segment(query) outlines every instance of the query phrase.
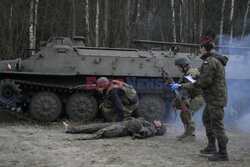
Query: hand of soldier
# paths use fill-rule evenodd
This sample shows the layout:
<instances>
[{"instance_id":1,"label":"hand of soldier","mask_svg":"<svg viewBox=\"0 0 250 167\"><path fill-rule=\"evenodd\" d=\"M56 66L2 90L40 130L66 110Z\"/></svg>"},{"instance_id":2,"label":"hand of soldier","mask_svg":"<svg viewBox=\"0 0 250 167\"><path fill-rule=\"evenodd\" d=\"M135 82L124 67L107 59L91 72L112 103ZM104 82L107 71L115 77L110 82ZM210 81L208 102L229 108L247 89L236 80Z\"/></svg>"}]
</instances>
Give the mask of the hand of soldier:
<instances>
[{"instance_id":1,"label":"hand of soldier","mask_svg":"<svg viewBox=\"0 0 250 167\"><path fill-rule=\"evenodd\" d=\"M170 84L168 83L164 83L164 87L170 87Z\"/></svg>"},{"instance_id":2,"label":"hand of soldier","mask_svg":"<svg viewBox=\"0 0 250 167\"><path fill-rule=\"evenodd\" d=\"M176 83L174 84L170 84L172 92L173 91L179 89L180 85L181 84Z\"/></svg>"},{"instance_id":3,"label":"hand of soldier","mask_svg":"<svg viewBox=\"0 0 250 167\"><path fill-rule=\"evenodd\" d=\"M146 138L146 134L142 132L138 132L140 133L134 133L132 137L133 140L137 138L138 139L142 139Z\"/></svg>"},{"instance_id":4,"label":"hand of soldier","mask_svg":"<svg viewBox=\"0 0 250 167\"><path fill-rule=\"evenodd\" d=\"M141 138L141 135L136 133L134 135L133 133L132 140L135 140L137 138Z\"/></svg>"},{"instance_id":5,"label":"hand of soldier","mask_svg":"<svg viewBox=\"0 0 250 167\"><path fill-rule=\"evenodd\" d=\"M188 75L191 76L194 80L196 77L196 75L191 73Z\"/></svg>"}]
</instances>

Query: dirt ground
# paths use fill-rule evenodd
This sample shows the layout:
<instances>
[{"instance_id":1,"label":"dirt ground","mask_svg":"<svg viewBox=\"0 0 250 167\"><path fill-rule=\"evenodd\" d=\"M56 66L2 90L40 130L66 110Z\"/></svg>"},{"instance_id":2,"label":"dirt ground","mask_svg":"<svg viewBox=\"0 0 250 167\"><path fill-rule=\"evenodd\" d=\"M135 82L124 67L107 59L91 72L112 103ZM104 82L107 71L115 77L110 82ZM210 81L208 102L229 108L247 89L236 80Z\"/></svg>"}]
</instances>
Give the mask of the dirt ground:
<instances>
[{"instance_id":1,"label":"dirt ground","mask_svg":"<svg viewBox=\"0 0 250 167\"><path fill-rule=\"evenodd\" d=\"M54 123L49 125L40 125L23 121L13 121L9 122L0 122L0 167L31 167L35 166L44 167L88 167L92 166L97 167L108 167L125 166L146 167L153 166L157 167L166 166L184 166L186 167L201 166L205 167L210 166L220 166L224 167L229 166L249 166L250 162L250 134L228 128L227 133L230 140L228 145L228 149L230 158L230 162L211 162L207 161L207 157L199 154L199 150L206 146L206 140L204 128L199 126L195 140L177 141L175 136L181 133L181 123L176 123L168 124L168 132L163 136L158 136L140 140L131 140L131 137L126 137L107 139L103 139L83 141L73 140L81 135L65 134L61 122Z\"/></svg>"}]
</instances>

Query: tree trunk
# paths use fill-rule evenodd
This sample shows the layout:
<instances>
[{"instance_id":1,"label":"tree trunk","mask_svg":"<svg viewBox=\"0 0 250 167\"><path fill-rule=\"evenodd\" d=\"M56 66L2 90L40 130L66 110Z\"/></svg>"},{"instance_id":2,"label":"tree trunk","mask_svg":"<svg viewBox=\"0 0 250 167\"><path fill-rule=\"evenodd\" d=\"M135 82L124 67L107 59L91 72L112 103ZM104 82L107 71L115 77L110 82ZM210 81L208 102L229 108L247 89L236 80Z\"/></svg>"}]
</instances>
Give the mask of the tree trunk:
<instances>
[{"instance_id":1,"label":"tree trunk","mask_svg":"<svg viewBox=\"0 0 250 167\"><path fill-rule=\"evenodd\" d=\"M226 0L222 0L221 16L220 27L220 33L219 44L222 45L222 38L223 32L224 20L224 16L225 6Z\"/></svg>"},{"instance_id":2,"label":"tree trunk","mask_svg":"<svg viewBox=\"0 0 250 167\"><path fill-rule=\"evenodd\" d=\"M183 43L184 42L183 35L183 12L182 14L183 10L183 0L180 0L180 15L179 13L180 17L180 42Z\"/></svg>"},{"instance_id":3,"label":"tree trunk","mask_svg":"<svg viewBox=\"0 0 250 167\"><path fill-rule=\"evenodd\" d=\"M84 1L86 2L85 9L85 17L86 31L86 37L87 45L90 46L90 32L89 17L89 0Z\"/></svg>"},{"instance_id":4,"label":"tree trunk","mask_svg":"<svg viewBox=\"0 0 250 167\"><path fill-rule=\"evenodd\" d=\"M125 20L124 18L125 24L125 34L126 32L125 36L126 34L125 40L126 38L125 45L128 49L129 48L130 40L130 0L127 0L126 3L126 5L124 9L124 14Z\"/></svg>"},{"instance_id":5,"label":"tree trunk","mask_svg":"<svg viewBox=\"0 0 250 167\"><path fill-rule=\"evenodd\" d=\"M164 39L164 33L162 27L161 21L159 19L158 24L159 22L159 26L161 37L161 41L164 41L165 37Z\"/></svg>"},{"instance_id":6,"label":"tree trunk","mask_svg":"<svg viewBox=\"0 0 250 167\"><path fill-rule=\"evenodd\" d=\"M197 9L197 4L195 0L193 0L193 11L192 9L193 13L192 11L193 17L193 36L192 34L193 37L191 42L193 43L193 42L197 40L197 33L198 35L197 26L198 28L197 23L197 17L196 13Z\"/></svg>"},{"instance_id":7,"label":"tree trunk","mask_svg":"<svg viewBox=\"0 0 250 167\"><path fill-rule=\"evenodd\" d=\"M49 4L47 0L45 4L45 9L43 18L43 22L42 26L41 31L40 41L44 40L45 26L47 25L45 23L47 19L47 16Z\"/></svg>"},{"instance_id":8,"label":"tree trunk","mask_svg":"<svg viewBox=\"0 0 250 167\"><path fill-rule=\"evenodd\" d=\"M36 35L37 19L37 13L39 0L31 0L30 3L30 9L29 14L30 12L30 16L29 25L30 23L29 30L29 35L31 54L32 56L35 52L36 46Z\"/></svg>"},{"instance_id":9,"label":"tree trunk","mask_svg":"<svg viewBox=\"0 0 250 167\"><path fill-rule=\"evenodd\" d=\"M249 9L250 4L250 0L248 0L247 4L247 8L244 16L243 28L242 35L241 39L243 39L245 34L245 30L247 25L247 17Z\"/></svg>"},{"instance_id":10,"label":"tree trunk","mask_svg":"<svg viewBox=\"0 0 250 167\"><path fill-rule=\"evenodd\" d=\"M35 44L34 31L34 0L30 0L30 8L29 12L30 16L29 23L29 40L31 52L30 53L32 56L34 53L33 49L35 48Z\"/></svg>"},{"instance_id":11,"label":"tree trunk","mask_svg":"<svg viewBox=\"0 0 250 167\"><path fill-rule=\"evenodd\" d=\"M33 35L34 33L33 37L34 35L34 49L36 49L36 38L37 24L37 20L38 10L38 6L39 0L35 0L34 13L34 30Z\"/></svg>"},{"instance_id":12,"label":"tree trunk","mask_svg":"<svg viewBox=\"0 0 250 167\"><path fill-rule=\"evenodd\" d=\"M172 15L172 19L173 31L173 41L176 42L176 29L175 16L174 4L174 0L171 0Z\"/></svg>"},{"instance_id":13,"label":"tree trunk","mask_svg":"<svg viewBox=\"0 0 250 167\"><path fill-rule=\"evenodd\" d=\"M231 1L231 5L230 20L230 36L229 45L233 44L232 43L233 31L233 23L234 9L234 0Z\"/></svg>"},{"instance_id":14,"label":"tree trunk","mask_svg":"<svg viewBox=\"0 0 250 167\"><path fill-rule=\"evenodd\" d=\"M189 27L188 29L189 21L189 9L188 11L189 7L189 3L188 2L190 1L183 1L183 8L184 6L183 10L184 8L183 15L184 21L183 32L184 42L190 42L188 41L189 33Z\"/></svg>"},{"instance_id":15,"label":"tree trunk","mask_svg":"<svg viewBox=\"0 0 250 167\"><path fill-rule=\"evenodd\" d=\"M75 13L76 11L75 4L75 0L72 0L72 36L75 36L76 28L76 17L75 19L76 15Z\"/></svg>"},{"instance_id":16,"label":"tree trunk","mask_svg":"<svg viewBox=\"0 0 250 167\"><path fill-rule=\"evenodd\" d=\"M13 37L14 39L14 34L13 19L13 13L14 3L16 2L12 1L11 2L10 10L9 19L9 54L8 58L12 58L14 55L14 40Z\"/></svg>"},{"instance_id":17,"label":"tree trunk","mask_svg":"<svg viewBox=\"0 0 250 167\"><path fill-rule=\"evenodd\" d=\"M193 12L194 8L193 8L194 6L193 1L189 0L188 2L187 0L188 5L187 14L188 12L187 17L187 23L188 23L187 25L188 29L187 38L189 43L192 43L193 31L193 18L194 20L193 16Z\"/></svg>"},{"instance_id":18,"label":"tree trunk","mask_svg":"<svg viewBox=\"0 0 250 167\"><path fill-rule=\"evenodd\" d=\"M105 0L104 5L104 26L103 24L104 28L104 33L103 46L107 47L108 45L108 22L109 8L109 0Z\"/></svg>"},{"instance_id":19,"label":"tree trunk","mask_svg":"<svg viewBox=\"0 0 250 167\"><path fill-rule=\"evenodd\" d=\"M95 46L98 47L99 43L99 9L100 11L99 6L99 0L97 0L96 9L96 19L95 34Z\"/></svg>"},{"instance_id":20,"label":"tree trunk","mask_svg":"<svg viewBox=\"0 0 250 167\"><path fill-rule=\"evenodd\" d=\"M200 13L200 20L199 33L199 38L203 37L202 36L203 30L203 22L204 8L204 0L201 0L200 10L201 8Z\"/></svg>"},{"instance_id":21,"label":"tree trunk","mask_svg":"<svg viewBox=\"0 0 250 167\"><path fill-rule=\"evenodd\" d=\"M134 23L136 26L136 28L135 33L137 37L141 37L139 35L139 31L140 27L139 18L141 14L141 0L137 0L136 3L137 1L136 6L135 10L136 9L135 11L134 22Z\"/></svg>"}]
</instances>

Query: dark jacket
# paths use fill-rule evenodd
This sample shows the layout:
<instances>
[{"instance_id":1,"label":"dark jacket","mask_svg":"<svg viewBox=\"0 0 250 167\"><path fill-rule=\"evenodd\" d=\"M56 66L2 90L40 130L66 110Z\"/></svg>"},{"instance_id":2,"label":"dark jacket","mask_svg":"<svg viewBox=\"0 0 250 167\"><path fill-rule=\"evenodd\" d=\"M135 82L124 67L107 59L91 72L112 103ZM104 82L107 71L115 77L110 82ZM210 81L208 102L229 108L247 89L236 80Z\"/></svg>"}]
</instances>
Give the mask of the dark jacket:
<instances>
[{"instance_id":1,"label":"dark jacket","mask_svg":"<svg viewBox=\"0 0 250 167\"><path fill-rule=\"evenodd\" d=\"M200 75L197 80L197 81L194 85L195 87L202 88L204 96L203 96L207 105L219 106L223 106L223 107L227 105L228 96L226 83L225 78L225 67L228 61L227 57L212 53L209 52L201 56L201 58L203 61L203 63L201 67Z\"/></svg>"}]
</instances>

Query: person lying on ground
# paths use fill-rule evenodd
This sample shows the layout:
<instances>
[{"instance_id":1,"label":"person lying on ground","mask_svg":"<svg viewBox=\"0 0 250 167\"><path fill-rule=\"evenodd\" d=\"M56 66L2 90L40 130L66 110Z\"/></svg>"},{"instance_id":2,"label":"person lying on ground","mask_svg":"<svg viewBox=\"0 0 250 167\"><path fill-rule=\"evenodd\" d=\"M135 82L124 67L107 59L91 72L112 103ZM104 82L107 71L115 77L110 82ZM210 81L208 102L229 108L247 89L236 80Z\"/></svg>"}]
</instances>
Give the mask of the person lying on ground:
<instances>
[{"instance_id":1,"label":"person lying on ground","mask_svg":"<svg viewBox=\"0 0 250 167\"><path fill-rule=\"evenodd\" d=\"M153 136L158 135L160 136L165 134L166 130L166 125L162 121L156 120L152 122L150 122L141 117L136 118L130 117L121 122L108 123L96 123L85 125L79 126L75 126L69 125L65 122L63 122L63 125L66 133L86 133L80 138L77 139L80 140L87 140L103 138L119 137L124 136L132 136L132 140L133 139L137 138L142 139Z\"/></svg>"}]
</instances>

